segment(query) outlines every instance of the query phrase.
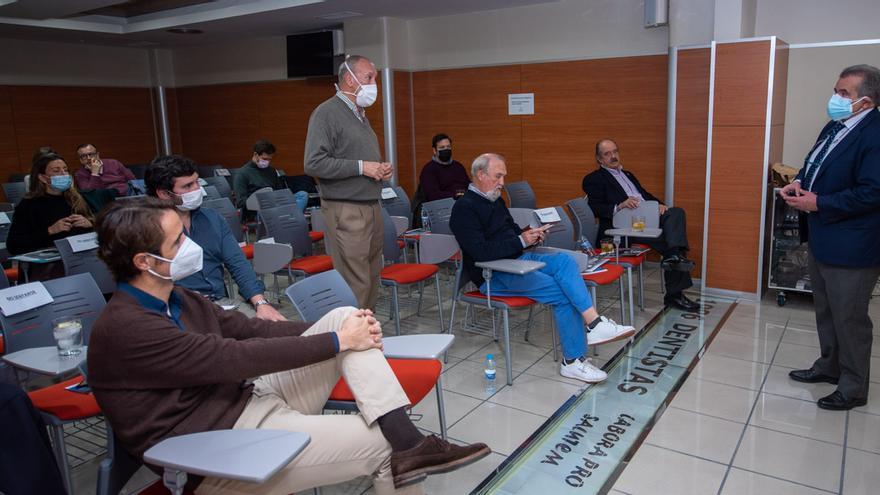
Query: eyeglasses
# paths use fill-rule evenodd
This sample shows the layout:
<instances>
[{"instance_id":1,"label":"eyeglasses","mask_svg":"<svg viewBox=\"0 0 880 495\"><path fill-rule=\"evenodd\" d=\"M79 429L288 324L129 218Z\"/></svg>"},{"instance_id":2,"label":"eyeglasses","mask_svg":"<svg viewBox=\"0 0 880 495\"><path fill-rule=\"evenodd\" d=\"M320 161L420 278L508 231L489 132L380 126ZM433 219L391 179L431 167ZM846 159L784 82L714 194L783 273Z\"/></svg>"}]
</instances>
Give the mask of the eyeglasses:
<instances>
[{"instance_id":1,"label":"eyeglasses","mask_svg":"<svg viewBox=\"0 0 880 495\"><path fill-rule=\"evenodd\" d=\"M84 154L79 154L79 159L90 159L94 158L98 156L98 152L96 150L96 152Z\"/></svg>"}]
</instances>

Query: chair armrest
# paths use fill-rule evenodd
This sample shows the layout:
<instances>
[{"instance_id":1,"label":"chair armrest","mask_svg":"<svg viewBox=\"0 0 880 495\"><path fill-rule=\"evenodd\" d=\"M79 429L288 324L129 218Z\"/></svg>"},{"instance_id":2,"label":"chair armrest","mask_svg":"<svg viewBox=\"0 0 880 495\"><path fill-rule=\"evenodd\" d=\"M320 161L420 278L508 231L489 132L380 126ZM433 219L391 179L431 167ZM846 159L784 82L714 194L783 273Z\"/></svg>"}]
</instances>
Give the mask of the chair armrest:
<instances>
[{"instance_id":1,"label":"chair armrest","mask_svg":"<svg viewBox=\"0 0 880 495\"><path fill-rule=\"evenodd\" d=\"M478 262L474 264L479 268L508 273L523 275L538 270L544 267L545 263L536 261L512 259L501 259L485 262Z\"/></svg>"},{"instance_id":2,"label":"chair armrest","mask_svg":"<svg viewBox=\"0 0 880 495\"><path fill-rule=\"evenodd\" d=\"M236 429L202 432L169 438L155 445L144 453L144 461L169 470L174 470L196 475L257 483L263 483L285 466L309 444L310 436L304 433L275 430L259 430Z\"/></svg>"},{"instance_id":3,"label":"chair armrest","mask_svg":"<svg viewBox=\"0 0 880 495\"><path fill-rule=\"evenodd\" d=\"M409 335L389 337L382 338L383 346L383 352L386 358L419 359L439 359L442 355L452 344L454 340L454 335L450 334L423 334L419 335Z\"/></svg>"}]
</instances>

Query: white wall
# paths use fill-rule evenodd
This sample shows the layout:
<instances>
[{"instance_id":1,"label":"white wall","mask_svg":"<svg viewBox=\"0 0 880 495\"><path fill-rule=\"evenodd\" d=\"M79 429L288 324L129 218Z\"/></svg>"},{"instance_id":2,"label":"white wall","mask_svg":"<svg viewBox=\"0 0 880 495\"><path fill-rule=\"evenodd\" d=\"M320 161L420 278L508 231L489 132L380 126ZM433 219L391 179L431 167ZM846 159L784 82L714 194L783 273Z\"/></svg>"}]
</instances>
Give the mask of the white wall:
<instances>
[{"instance_id":1,"label":"white wall","mask_svg":"<svg viewBox=\"0 0 880 495\"><path fill-rule=\"evenodd\" d=\"M173 49L174 83L178 86L186 86L238 82L278 80L287 78L286 36L263 38L243 38L222 44L202 45Z\"/></svg>"},{"instance_id":2,"label":"white wall","mask_svg":"<svg viewBox=\"0 0 880 495\"><path fill-rule=\"evenodd\" d=\"M880 38L880 1L876 0L759 0L757 8L755 36L776 35L791 44Z\"/></svg>"},{"instance_id":3,"label":"white wall","mask_svg":"<svg viewBox=\"0 0 880 495\"><path fill-rule=\"evenodd\" d=\"M558 2L467 14L419 19L409 21L410 56L410 69L417 70L559 60L585 59L668 53L668 31L666 27L644 29L644 0L568 0Z\"/></svg>"},{"instance_id":4,"label":"white wall","mask_svg":"<svg viewBox=\"0 0 880 495\"><path fill-rule=\"evenodd\" d=\"M149 87L151 82L148 53L147 49L12 39L0 39L0 84L7 85L97 86L128 87Z\"/></svg>"}]
</instances>

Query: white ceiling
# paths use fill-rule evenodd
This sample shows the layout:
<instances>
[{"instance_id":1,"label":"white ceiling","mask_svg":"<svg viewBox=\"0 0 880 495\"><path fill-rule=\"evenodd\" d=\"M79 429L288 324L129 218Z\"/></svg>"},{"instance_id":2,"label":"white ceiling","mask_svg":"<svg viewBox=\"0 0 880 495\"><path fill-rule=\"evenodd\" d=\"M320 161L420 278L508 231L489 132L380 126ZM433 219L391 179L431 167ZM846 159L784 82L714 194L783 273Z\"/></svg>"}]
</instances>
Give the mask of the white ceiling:
<instances>
[{"instance_id":1,"label":"white ceiling","mask_svg":"<svg viewBox=\"0 0 880 495\"><path fill-rule=\"evenodd\" d=\"M431 0L220 0L128 18L80 14L94 9L127 3L121 0L20 0L16 1L0 0L0 38L17 38L125 46L171 47L233 40L242 37L265 37L342 27L343 20L318 17L345 12L360 13L357 19L383 17L410 19L458 14L545 3L555 0ZM198 35L170 34L166 30L174 27L196 28L205 32Z\"/></svg>"}]
</instances>

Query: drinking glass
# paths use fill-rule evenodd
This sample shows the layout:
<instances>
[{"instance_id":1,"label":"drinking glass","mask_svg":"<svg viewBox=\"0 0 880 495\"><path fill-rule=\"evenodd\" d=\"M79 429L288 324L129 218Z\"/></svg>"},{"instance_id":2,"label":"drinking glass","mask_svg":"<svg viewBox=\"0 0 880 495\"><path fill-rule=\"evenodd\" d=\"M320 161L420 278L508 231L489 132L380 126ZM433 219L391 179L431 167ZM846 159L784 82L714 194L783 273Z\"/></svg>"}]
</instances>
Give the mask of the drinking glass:
<instances>
[{"instance_id":1,"label":"drinking glass","mask_svg":"<svg viewBox=\"0 0 880 495\"><path fill-rule=\"evenodd\" d=\"M64 357L79 355L82 351L82 324L80 319L75 317L61 317L52 320L53 330L53 335L55 339L59 355Z\"/></svg>"}]
</instances>

